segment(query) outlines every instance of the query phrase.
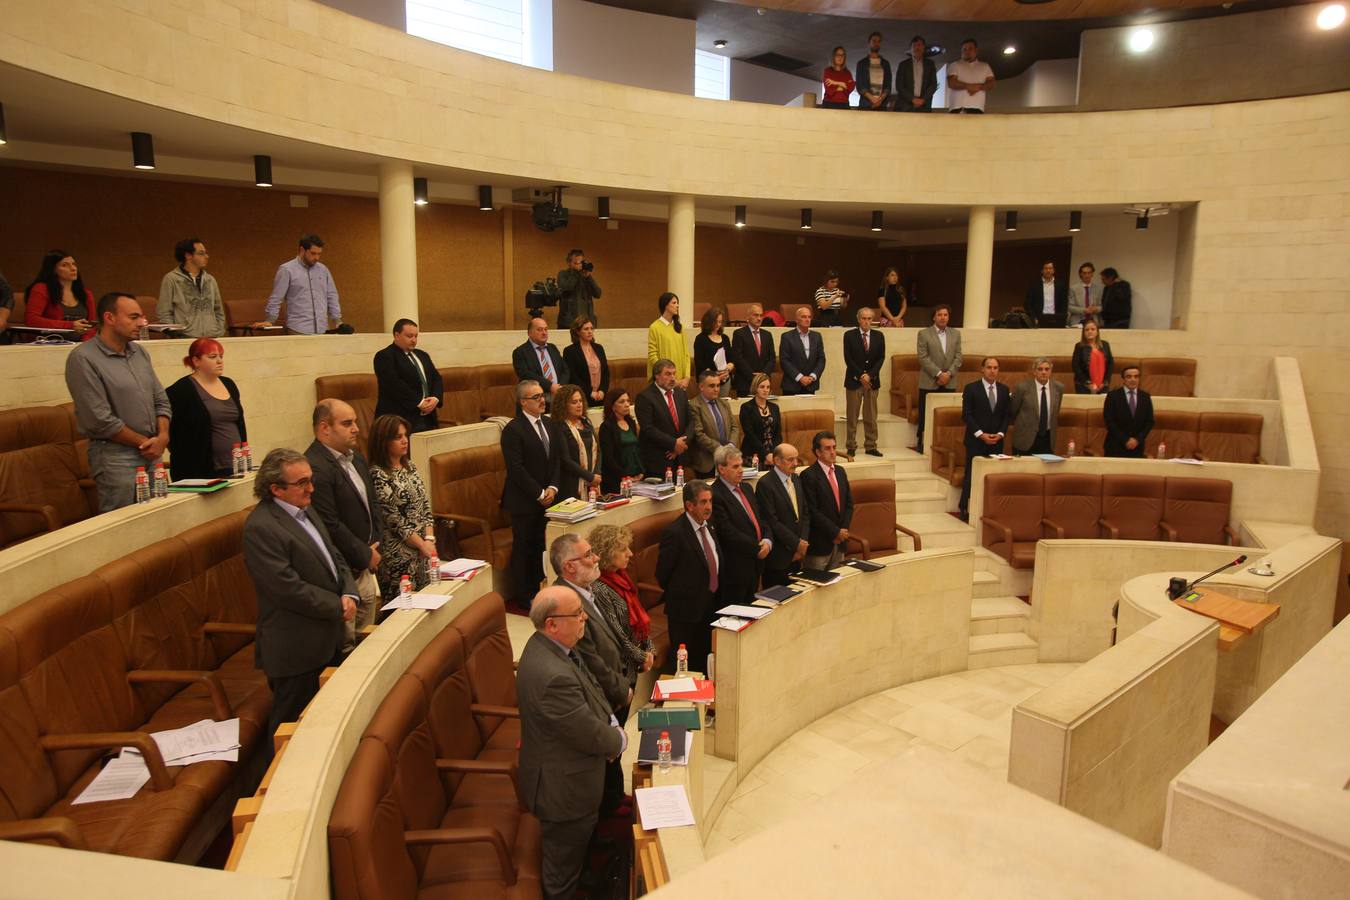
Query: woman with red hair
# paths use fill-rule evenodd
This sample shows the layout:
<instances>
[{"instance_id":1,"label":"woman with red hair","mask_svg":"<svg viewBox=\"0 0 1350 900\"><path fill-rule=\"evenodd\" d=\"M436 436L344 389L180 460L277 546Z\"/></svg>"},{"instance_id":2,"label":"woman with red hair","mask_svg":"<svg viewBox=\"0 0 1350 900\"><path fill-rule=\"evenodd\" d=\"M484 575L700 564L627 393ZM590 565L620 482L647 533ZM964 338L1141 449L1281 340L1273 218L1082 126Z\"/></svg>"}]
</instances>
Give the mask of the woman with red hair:
<instances>
[{"instance_id":1,"label":"woman with red hair","mask_svg":"<svg viewBox=\"0 0 1350 900\"><path fill-rule=\"evenodd\" d=\"M247 440L244 416L238 388L232 380L223 376L224 347L214 338L199 338L193 341L183 362L192 372L165 389L172 407L169 442L169 466L172 479L226 477L232 475L232 452L235 445Z\"/></svg>"}]
</instances>

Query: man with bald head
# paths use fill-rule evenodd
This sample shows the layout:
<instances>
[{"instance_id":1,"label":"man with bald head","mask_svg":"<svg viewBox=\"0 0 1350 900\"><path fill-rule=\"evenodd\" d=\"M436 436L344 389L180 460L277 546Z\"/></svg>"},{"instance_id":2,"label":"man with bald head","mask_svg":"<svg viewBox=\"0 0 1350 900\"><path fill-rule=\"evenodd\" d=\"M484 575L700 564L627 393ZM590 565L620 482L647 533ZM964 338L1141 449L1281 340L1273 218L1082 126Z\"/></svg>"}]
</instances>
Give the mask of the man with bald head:
<instances>
[{"instance_id":1,"label":"man with bald head","mask_svg":"<svg viewBox=\"0 0 1350 900\"><path fill-rule=\"evenodd\" d=\"M519 381L533 381L538 383L548 398L557 391L560 385L571 383L570 371L558 348L549 341L548 322L541 317L534 317L529 322L526 341L514 350L512 356L513 366Z\"/></svg>"},{"instance_id":2,"label":"man with bald head","mask_svg":"<svg viewBox=\"0 0 1350 900\"><path fill-rule=\"evenodd\" d=\"M345 650L349 652L354 645L356 631L374 622L379 598L375 575L381 559L379 548L383 533L381 509L374 489L368 464L358 449L359 428L355 411L350 404L338 399L323 399L315 406L312 422L315 439L304 453L313 471L313 508L352 573L360 598L356 617L348 623Z\"/></svg>"},{"instance_id":3,"label":"man with bald head","mask_svg":"<svg viewBox=\"0 0 1350 900\"><path fill-rule=\"evenodd\" d=\"M760 479L756 488L756 496L767 527L773 538L773 547L765 561L763 580L765 587L787 584L792 573L801 570L801 561L807 552L811 522L809 501L800 477L794 472L799 464L799 451L793 444L783 443L774 448L773 468Z\"/></svg>"}]
</instances>

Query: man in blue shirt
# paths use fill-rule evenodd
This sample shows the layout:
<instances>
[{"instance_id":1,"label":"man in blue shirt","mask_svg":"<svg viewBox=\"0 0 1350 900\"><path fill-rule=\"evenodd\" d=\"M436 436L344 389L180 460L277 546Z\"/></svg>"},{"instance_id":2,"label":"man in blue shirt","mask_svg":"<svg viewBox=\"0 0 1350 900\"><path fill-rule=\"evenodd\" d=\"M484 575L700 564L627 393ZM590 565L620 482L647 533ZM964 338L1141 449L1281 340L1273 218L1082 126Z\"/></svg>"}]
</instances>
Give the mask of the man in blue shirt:
<instances>
[{"instance_id":1,"label":"man in blue shirt","mask_svg":"<svg viewBox=\"0 0 1350 900\"><path fill-rule=\"evenodd\" d=\"M279 314L282 301L286 304L286 332L294 334L323 334L328 330L330 319L334 326L342 322L338 293L330 271L320 260L324 246L323 240L315 234L306 234L299 239L299 255L279 266L264 312L263 326L272 326Z\"/></svg>"}]
</instances>

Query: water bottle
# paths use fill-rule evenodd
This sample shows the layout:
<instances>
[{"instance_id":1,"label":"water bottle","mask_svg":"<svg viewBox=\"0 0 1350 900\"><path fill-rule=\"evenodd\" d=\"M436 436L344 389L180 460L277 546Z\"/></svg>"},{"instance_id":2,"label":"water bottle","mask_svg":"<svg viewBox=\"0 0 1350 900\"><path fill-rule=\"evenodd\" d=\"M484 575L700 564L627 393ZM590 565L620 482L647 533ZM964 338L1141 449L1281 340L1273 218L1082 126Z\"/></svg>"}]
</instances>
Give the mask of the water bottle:
<instances>
[{"instance_id":1,"label":"water bottle","mask_svg":"<svg viewBox=\"0 0 1350 900\"><path fill-rule=\"evenodd\" d=\"M672 764L672 743L668 731L663 730L660 734L657 742L658 760L658 766L660 771L664 773L669 771Z\"/></svg>"},{"instance_id":2,"label":"water bottle","mask_svg":"<svg viewBox=\"0 0 1350 900\"><path fill-rule=\"evenodd\" d=\"M685 644L681 643L678 648L677 655L675 677L679 678L688 676L688 652Z\"/></svg>"},{"instance_id":3,"label":"water bottle","mask_svg":"<svg viewBox=\"0 0 1350 900\"><path fill-rule=\"evenodd\" d=\"M232 450L232 477L241 477L245 474L243 449L241 443L234 443Z\"/></svg>"},{"instance_id":4,"label":"water bottle","mask_svg":"<svg viewBox=\"0 0 1350 900\"><path fill-rule=\"evenodd\" d=\"M751 468L754 470L759 470L759 455L756 453L752 454L751 461Z\"/></svg>"},{"instance_id":5,"label":"water bottle","mask_svg":"<svg viewBox=\"0 0 1350 900\"><path fill-rule=\"evenodd\" d=\"M664 473L664 482L668 484L672 483L672 470L670 466L666 466Z\"/></svg>"},{"instance_id":6,"label":"water bottle","mask_svg":"<svg viewBox=\"0 0 1350 900\"><path fill-rule=\"evenodd\" d=\"M624 476L621 481L620 490L621 496L625 498L632 498L632 479L628 476Z\"/></svg>"},{"instance_id":7,"label":"water bottle","mask_svg":"<svg viewBox=\"0 0 1350 900\"><path fill-rule=\"evenodd\" d=\"M592 506L598 511L601 507L599 491L596 487L592 486L589 491L589 499Z\"/></svg>"},{"instance_id":8,"label":"water bottle","mask_svg":"<svg viewBox=\"0 0 1350 900\"><path fill-rule=\"evenodd\" d=\"M399 595L401 600L407 600L413 594L410 576L405 574L401 576L400 580Z\"/></svg>"},{"instance_id":9,"label":"water bottle","mask_svg":"<svg viewBox=\"0 0 1350 900\"><path fill-rule=\"evenodd\" d=\"M135 477L135 503L140 504L148 502L150 498L150 489L148 477L144 466L140 466L136 468Z\"/></svg>"},{"instance_id":10,"label":"water bottle","mask_svg":"<svg viewBox=\"0 0 1350 900\"><path fill-rule=\"evenodd\" d=\"M426 531L426 540L430 542L433 548L431 556L427 559L427 565L428 583L434 585L440 583L440 561L435 546L434 527L428 527Z\"/></svg>"},{"instance_id":11,"label":"water bottle","mask_svg":"<svg viewBox=\"0 0 1350 900\"><path fill-rule=\"evenodd\" d=\"M255 468L251 451L251 447L248 442L242 442L242 448L244 463L244 470L245 474L253 472Z\"/></svg>"},{"instance_id":12,"label":"water bottle","mask_svg":"<svg viewBox=\"0 0 1350 900\"><path fill-rule=\"evenodd\" d=\"M1164 460L1168 458L1166 444L1164 441L1160 441L1157 447L1156 454L1156 458L1160 460Z\"/></svg>"},{"instance_id":13,"label":"water bottle","mask_svg":"<svg viewBox=\"0 0 1350 900\"><path fill-rule=\"evenodd\" d=\"M155 466L152 497L156 499L167 497L168 478L162 462L157 462Z\"/></svg>"},{"instance_id":14,"label":"water bottle","mask_svg":"<svg viewBox=\"0 0 1350 900\"><path fill-rule=\"evenodd\" d=\"M675 486L678 488L682 488L685 483L685 473L684 468L682 465L677 468L676 475Z\"/></svg>"},{"instance_id":15,"label":"water bottle","mask_svg":"<svg viewBox=\"0 0 1350 900\"><path fill-rule=\"evenodd\" d=\"M1075 457L1076 453L1076 441L1070 440L1067 445L1066 455L1069 459Z\"/></svg>"}]
</instances>

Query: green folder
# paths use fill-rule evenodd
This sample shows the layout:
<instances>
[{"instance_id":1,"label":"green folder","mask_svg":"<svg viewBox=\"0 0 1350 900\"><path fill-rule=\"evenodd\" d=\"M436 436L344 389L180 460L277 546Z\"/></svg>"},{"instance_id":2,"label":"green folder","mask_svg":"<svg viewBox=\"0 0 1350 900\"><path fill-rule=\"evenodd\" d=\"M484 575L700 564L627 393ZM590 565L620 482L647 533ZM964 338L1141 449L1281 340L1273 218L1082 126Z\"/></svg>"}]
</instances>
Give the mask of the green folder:
<instances>
[{"instance_id":1,"label":"green folder","mask_svg":"<svg viewBox=\"0 0 1350 900\"><path fill-rule=\"evenodd\" d=\"M638 711L638 727L640 731L656 727L677 727L689 730L699 730L701 726L698 710L693 707L676 707L672 708L643 708Z\"/></svg>"}]
</instances>

